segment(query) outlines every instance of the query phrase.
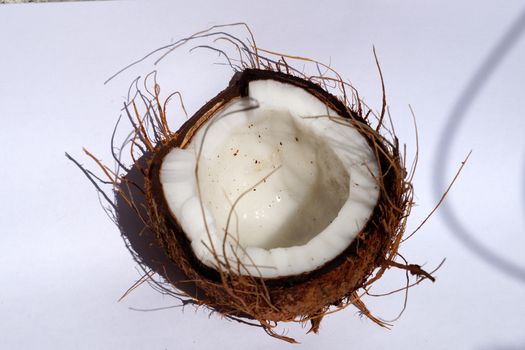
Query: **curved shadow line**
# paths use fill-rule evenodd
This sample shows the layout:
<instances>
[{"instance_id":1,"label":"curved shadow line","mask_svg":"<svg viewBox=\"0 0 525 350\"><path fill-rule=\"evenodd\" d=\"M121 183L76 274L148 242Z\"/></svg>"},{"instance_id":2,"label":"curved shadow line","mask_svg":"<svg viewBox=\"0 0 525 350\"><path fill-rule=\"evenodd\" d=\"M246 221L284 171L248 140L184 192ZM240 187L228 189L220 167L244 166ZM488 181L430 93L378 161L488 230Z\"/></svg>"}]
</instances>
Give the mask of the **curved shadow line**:
<instances>
[{"instance_id":1,"label":"curved shadow line","mask_svg":"<svg viewBox=\"0 0 525 350\"><path fill-rule=\"evenodd\" d=\"M522 177L522 196L523 196L522 200L523 218L525 222L525 148L522 154L522 159L523 163L522 164L522 173L521 171Z\"/></svg>"},{"instance_id":2,"label":"curved shadow line","mask_svg":"<svg viewBox=\"0 0 525 350\"><path fill-rule=\"evenodd\" d=\"M446 162L449 156L453 139L457 136L461 123L465 118L469 109L478 95L489 80L505 57L515 45L525 30L525 7L486 58L462 91L452 109L439 141L437 154L434 165L434 194L437 199L441 198L445 184ZM455 214L450 204L445 201L440 209L446 223L451 229L455 236L468 248L481 258L506 274L525 283L525 269L495 253L478 241L462 224L460 220Z\"/></svg>"}]
</instances>

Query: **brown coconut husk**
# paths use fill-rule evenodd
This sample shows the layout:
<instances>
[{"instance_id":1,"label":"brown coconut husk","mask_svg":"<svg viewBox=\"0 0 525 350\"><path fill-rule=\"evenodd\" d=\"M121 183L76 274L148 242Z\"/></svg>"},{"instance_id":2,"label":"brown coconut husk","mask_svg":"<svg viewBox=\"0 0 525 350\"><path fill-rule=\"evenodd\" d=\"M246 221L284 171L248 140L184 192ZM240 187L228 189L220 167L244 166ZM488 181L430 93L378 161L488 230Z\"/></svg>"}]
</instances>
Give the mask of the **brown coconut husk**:
<instances>
[{"instance_id":1,"label":"brown coconut husk","mask_svg":"<svg viewBox=\"0 0 525 350\"><path fill-rule=\"evenodd\" d=\"M221 26L215 26L166 47L164 55L192 40L210 38L233 45L239 57L234 59L215 47L207 45L196 46L217 51L225 57L235 73L228 87L203 106L176 132L171 131L167 121L167 105L174 97L178 97L184 114L185 110L180 94L176 91L162 101L155 72L147 76L144 82L146 94L141 93L139 89L125 106L125 111L133 129L132 136L113 154L117 170L112 170L87 151L86 152L101 168L107 180L101 179L71 158L87 175L105 200L111 204L107 211L112 219L118 222L116 205L101 188L101 184L111 184L121 203L125 203L146 229L152 232L155 241L165 256L153 269L131 246L131 251L144 272L144 276L130 290L146 281L160 291L171 295L186 303L205 306L233 319L241 317L255 320L272 336L291 342L296 340L273 332L279 321L311 322L310 331L317 332L323 316L353 305L364 315L382 327L389 327L389 323L372 315L362 300L362 296L368 294L371 287L390 267L401 269L416 276L416 281L397 291L403 291L425 279L435 280L417 264L409 264L398 252L413 203L413 189L412 184L417 158L409 172L405 163L406 154L401 154L399 143L388 115L382 74L378 64L383 94L381 112L376 114L362 102L357 91L330 67L314 60L277 53L257 47L249 29L250 39L245 42L223 31ZM380 190L379 200L369 220L357 237L339 256L315 270L295 276L268 279L258 276L242 275L240 263L221 260L221 247L208 247L216 258L218 269L210 268L197 259L191 248L190 242L166 204L159 178L159 170L165 155L174 147L186 147L197 130L214 117L229 102L248 96L248 85L251 80L273 79L305 89L338 113L339 117L329 119L343 127L354 127L366 138L378 161L380 171L377 179ZM200 293L192 293L181 287L181 280L173 281L167 272L173 264L186 276L182 284L191 283ZM308 75L288 64L292 60L315 65L320 74ZM133 161L130 168L120 161L121 152L127 148ZM140 178L138 182L120 174L123 168L128 172L133 169ZM152 78L154 85L152 92L147 87L147 80ZM341 94L337 97L328 91L336 89ZM131 188L138 189L139 196L132 194ZM161 280L153 278L157 274L163 276ZM146 111L139 111L140 102ZM388 119L390 127L384 125Z\"/></svg>"}]
</instances>

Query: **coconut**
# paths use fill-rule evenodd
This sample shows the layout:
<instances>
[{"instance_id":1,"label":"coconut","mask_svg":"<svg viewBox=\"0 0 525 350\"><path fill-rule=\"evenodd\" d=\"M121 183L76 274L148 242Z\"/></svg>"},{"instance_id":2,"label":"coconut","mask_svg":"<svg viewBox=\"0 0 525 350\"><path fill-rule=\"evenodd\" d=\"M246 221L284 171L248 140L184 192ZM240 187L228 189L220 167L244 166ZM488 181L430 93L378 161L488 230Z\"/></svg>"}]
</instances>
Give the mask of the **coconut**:
<instances>
[{"instance_id":1,"label":"coconut","mask_svg":"<svg viewBox=\"0 0 525 350\"><path fill-rule=\"evenodd\" d=\"M134 129L119 148L113 145L118 122L111 141L115 163L114 171L86 150L102 171L105 181L66 154L83 171L109 206L106 211L121 229L128 248L145 274L129 291L145 281L183 302L206 306L231 319L257 321L269 335L291 342L296 340L274 333L279 321L311 322L311 331L317 332L323 316L354 304L363 314L381 326L390 326L387 322L373 316L361 299L389 268L403 269L407 275L407 286L394 291L404 291L425 279L435 280L418 265L408 263L398 252L413 203L412 179L417 159L408 173L393 128L385 128L386 102L383 83L383 101L381 112L376 114L363 104L356 90L329 66L307 58L284 55L259 48L245 23L230 25L246 28L251 39L245 42L215 26L148 54L125 69L162 50L167 50L156 62L187 42L210 38L233 45L237 59L208 44L195 46L219 52L235 72L228 86L205 104L175 132L170 131L167 120L167 105L176 92L162 100L155 72L145 76L143 93L135 80L125 110ZM308 75L288 64L287 59L313 64L319 74ZM131 236L122 220L133 216L139 225ZM117 194L114 202L102 187L109 184ZM123 150L129 151L133 162L129 166L122 159ZM416 274L417 280L410 285L407 273ZM148 80L154 80L153 90L148 88ZM342 93L339 97L332 94L335 89ZM138 111L141 103L146 111Z\"/></svg>"},{"instance_id":2,"label":"coconut","mask_svg":"<svg viewBox=\"0 0 525 350\"><path fill-rule=\"evenodd\" d=\"M402 190L404 175L397 150L388 149L380 135L370 128L364 119L319 85L281 72L247 69L234 75L228 87L207 103L170 138L156 147L150 164L145 188L150 211L159 240L169 256L206 294L203 302L224 313L238 316L247 315L257 320L288 321L300 318L318 319L327 308L353 296L365 283L372 272L383 264L404 216Z\"/></svg>"}]
</instances>

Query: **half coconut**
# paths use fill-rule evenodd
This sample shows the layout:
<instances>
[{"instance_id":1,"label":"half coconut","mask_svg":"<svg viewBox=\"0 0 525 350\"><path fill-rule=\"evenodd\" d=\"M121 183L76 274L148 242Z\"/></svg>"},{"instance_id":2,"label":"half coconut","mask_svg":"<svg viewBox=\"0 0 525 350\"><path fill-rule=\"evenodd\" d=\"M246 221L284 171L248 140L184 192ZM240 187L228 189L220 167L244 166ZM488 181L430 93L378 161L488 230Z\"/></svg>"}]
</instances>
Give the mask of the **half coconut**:
<instances>
[{"instance_id":1,"label":"half coconut","mask_svg":"<svg viewBox=\"0 0 525 350\"><path fill-rule=\"evenodd\" d=\"M202 302L230 315L251 317L260 321L286 321L321 317L330 305L336 305L362 287L375 269L383 265L396 233L403 221L405 201L402 197L405 174L396 148L392 148L363 118L317 84L288 74L267 70L247 69L235 74L227 88L207 103L170 138L157 145L149 166L145 187L152 224L159 240L170 258L205 293Z\"/></svg>"}]
</instances>

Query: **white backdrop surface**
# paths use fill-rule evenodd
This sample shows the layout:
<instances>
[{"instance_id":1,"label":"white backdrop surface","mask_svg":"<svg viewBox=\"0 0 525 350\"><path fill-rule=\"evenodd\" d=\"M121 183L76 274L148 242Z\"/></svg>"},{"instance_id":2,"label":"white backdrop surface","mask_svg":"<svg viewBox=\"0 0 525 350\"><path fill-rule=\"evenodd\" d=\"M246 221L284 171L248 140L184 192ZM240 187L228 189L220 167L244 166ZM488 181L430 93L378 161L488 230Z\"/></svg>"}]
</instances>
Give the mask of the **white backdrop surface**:
<instances>
[{"instance_id":1,"label":"white backdrop surface","mask_svg":"<svg viewBox=\"0 0 525 350\"><path fill-rule=\"evenodd\" d=\"M525 349L525 180L525 88L525 1L487 2L385 1L267 1L263 2L229 1L114 1L56 4L0 5L0 329L0 349L256 349L361 349L439 349L510 350ZM328 62L355 85L368 104L380 108L380 85L372 51L375 45L384 75L390 108L399 137L414 154L414 131L408 105L412 106L416 114L420 141L419 164L415 184L417 204L409 221L409 231L415 228L436 203L443 182L448 183L470 149L472 156L443 207L400 251L411 262L424 264L429 270L447 257L434 285L427 281L410 290L407 310L391 330L381 329L351 308L325 318L319 335L307 334L298 325L284 324L280 329L303 343L297 347L268 337L259 329L227 321L202 310L172 308L148 312L132 310L176 306L176 301L144 285L120 302L116 300L141 276L117 229L101 210L95 190L63 153L68 152L85 164L90 162L82 153L82 146L110 163L109 139L132 78L155 69L150 61L139 64L104 86L104 81L119 69L152 50L213 25L242 21L248 23L261 47ZM188 47L163 63L160 80L165 90L180 89L190 114L224 87L230 76L226 67L211 65L222 60L213 53L187 53ZM402 295L366 300L374 313L386 319L395 317L403 305ZM403 285L403 274L394 272L382 282L377 291L388 291ZM184 119L171 116L179 125Z\"/></svg>"}]
</instances>

